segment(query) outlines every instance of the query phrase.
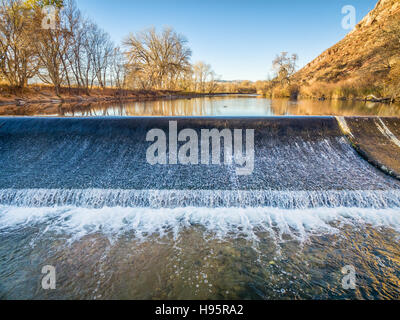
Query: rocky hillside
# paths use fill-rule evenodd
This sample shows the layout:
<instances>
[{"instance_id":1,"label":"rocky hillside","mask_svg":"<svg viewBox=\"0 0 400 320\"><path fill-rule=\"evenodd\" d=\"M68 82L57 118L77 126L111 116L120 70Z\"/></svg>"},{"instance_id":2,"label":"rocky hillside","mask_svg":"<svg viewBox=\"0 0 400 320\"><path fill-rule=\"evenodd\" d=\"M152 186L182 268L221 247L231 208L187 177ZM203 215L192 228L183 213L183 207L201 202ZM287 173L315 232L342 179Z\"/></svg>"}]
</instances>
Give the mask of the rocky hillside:
<instances>
[{"instance_id":1,"label":"rocky hillside","mask_svg":"<svg viewBox=\"0 0 400 320\"><path fill-rule=\"evenodd\" d=\"M393 43L393 29L396 35L400 30L400 0L380 0L372 11L358 24L354 30L338 43L323 53L317 58L294 75L296 80L303 85L315 86L320 83L334 84L346 81L351 81L354 83L361 80L365 82L368 78L370 82L377 83L389 77L394 65L397 63L400 51L394 50ZM387 31L392 30L391 37ZM398 40L400 45L400 34Z\"/></svg>"}]
</instances>

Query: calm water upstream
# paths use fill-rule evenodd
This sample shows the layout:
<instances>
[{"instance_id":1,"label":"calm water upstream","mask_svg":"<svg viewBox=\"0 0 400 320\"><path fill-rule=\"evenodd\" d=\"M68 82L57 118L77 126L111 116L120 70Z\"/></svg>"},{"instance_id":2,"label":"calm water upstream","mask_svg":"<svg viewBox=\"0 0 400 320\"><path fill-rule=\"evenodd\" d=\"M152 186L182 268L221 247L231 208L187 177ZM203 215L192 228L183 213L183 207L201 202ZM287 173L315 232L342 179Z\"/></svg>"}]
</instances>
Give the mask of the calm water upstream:
<instances>
[{"instance_id":1,"label":"calm water upstream","mask_svg":"<svg viewBox=\"0 0 400 320\"><path fill-rule=\"evenodd\" d=\"M254 97L216 97L199 99L82 106L54 106L0 107L2 115L89 116L110 116L105 118L0 118L0 299L400 299L400 181L386 175L361 158L341 133L334 118L283 118L278 121L264 116L283 115L365 115L400 116L400 106L368 103L270 100ZM234 167L168 165L151 167L145 160L147 129L168 127L166 121L158 118L115 118L111 116L257 116L262 118L221 120L179 119L180 127L192 128L199 132L201 128L250 127L255 129L255 165L253 175L237 177ZM47 265L56 267L57 290L42 290L42 267ZM342 269L345 265L355 267L356 285L355 290L344 287Z\"/></svg>"},{"instance_id":2,"label":"calm water upstream","mask_svg":"<svg viewBox=\"0 0 400 320\"><path fill-rule=\"evenodd\" d=\"M166 100L139 102L111 103L100 103L65 105L34 105L21 107L15 106L0 106L0 116L31 116L35 115L75 117L86 116L287 116L292 115L319 116L330 115L353 116L400 116L400 105L368 102L342 101L326 101L310 100L290 101L286 99L268 99L250 95L241 96L226 96L171 100Z\"/></svg>"}]
</instances>

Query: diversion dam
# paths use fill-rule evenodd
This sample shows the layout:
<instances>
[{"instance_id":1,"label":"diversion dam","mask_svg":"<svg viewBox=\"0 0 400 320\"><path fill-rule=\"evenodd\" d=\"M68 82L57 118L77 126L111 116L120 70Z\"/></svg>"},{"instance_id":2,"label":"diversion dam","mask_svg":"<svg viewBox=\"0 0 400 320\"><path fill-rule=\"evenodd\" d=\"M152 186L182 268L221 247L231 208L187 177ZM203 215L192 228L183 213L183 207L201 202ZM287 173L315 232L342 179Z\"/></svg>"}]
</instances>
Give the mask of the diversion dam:
<instances>
[{"instance_id":1,"label":"diversion dam","mask_svg":"<svg viewBox=\"0 0 400 320\"><path fill-rule=\"evenodd\" d=\"M399 299L400 182L397 178L400 149L398 144L400 120L393 118L278 117L259 118L0 118L0 299L231 299ZM251 152L251 133L254 129L254 155L247 175L238 174L238 161L205 165L198 154L194 164L185 165L175 159L173 150L181 150L186 142L168 138L175 123L177 132L189 129L194 140L191 150L201 150L202 130L217 129L228 137L242 129L242 149ZM151 166L146 155L154 142L145 140L154 128L166 134L168 160ZM42 266L54 266L57 271L57 290L42 290ZM342 267L353 265L357 273L357 290L346 290L342 285ZM230 144L221 138L221 150ZM234 145L240 147L237 135ZM225 157L221 151L220 163Z\"/></svg>"},{"instance_id":2,"label":"diversion dam","mask_svg":"<svg viewBox=\"0 0 400 320\"><path fill-rule=\"evenodd\" d=\"M265 207L292 209L351 207L362 208L400 208L400 182L397 178L400 171L400 120L393 118L280 117L265 118L0 118L0 206L49 207L69 206L93 208L114 207L165 208L194 207ZM250 175L237 175L235 164L217 165L149 164L145 154L152 143L145 140L147 133L154 128L168 133L170 121L176 121L178 131L189 128L197 132L200 138L203 129L254 130L254 169ZM244 135L242 150L246 150ZM186 142L177 142L178 148Z\"/></svg>"}]
</instances>

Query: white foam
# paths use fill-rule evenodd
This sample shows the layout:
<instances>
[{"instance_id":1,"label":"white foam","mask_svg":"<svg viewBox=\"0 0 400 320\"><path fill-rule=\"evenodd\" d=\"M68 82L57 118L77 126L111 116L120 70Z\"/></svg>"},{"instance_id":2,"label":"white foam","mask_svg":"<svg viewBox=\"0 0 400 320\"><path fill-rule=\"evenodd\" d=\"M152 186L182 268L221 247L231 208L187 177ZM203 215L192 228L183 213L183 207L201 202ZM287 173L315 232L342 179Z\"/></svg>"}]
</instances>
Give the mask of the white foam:
<instances>
[{"instance_id":1,"label":"white foam","mask_svg":"<svg viewBox=\"0 0 400 320\"><path fill-rule=\"evenodd\" d=\"M234 237L243 237L255 240L260 232L268 232L280 242L284 234L300 241L306 241L312 235L338 233L337 226L345 224L356 226L369 225L376 228L385 227L393 229L400 233L400 209L370 209L348 208L326 208L290 210L274 208L182 208L166 209L105 207L98 209L78 208L74 207L52 208L33 208L7 207L1 206L0 211L0 235L32 226L38 226L40 235L51 232L68 235L71 239L76 240L90 234L101 233L111 237L117 237L132 231L139 240L152 235L159 235L163 237L167 232L178 238L180 232L195 225L203 227L210 234L217 238Z\"/></svg>"},{"instance_id":2,"label":"white foam","mask_svg":"<svg viewBox=\"0 0 400 320\"><path fill-rule=\"evenodd\" d=\"M303 191L250 190L129 190L107 189L5 189L0 191L0 205L26 207L61 207L70 206L90 208L116 207L171 208L196 207L222 208L227 207L271 207L285 209L301 209L325 207L335 208L342 207L373 208L377 209L392 208L400 208L400 190L337 190Z\"/></svg>"}]
</instances>

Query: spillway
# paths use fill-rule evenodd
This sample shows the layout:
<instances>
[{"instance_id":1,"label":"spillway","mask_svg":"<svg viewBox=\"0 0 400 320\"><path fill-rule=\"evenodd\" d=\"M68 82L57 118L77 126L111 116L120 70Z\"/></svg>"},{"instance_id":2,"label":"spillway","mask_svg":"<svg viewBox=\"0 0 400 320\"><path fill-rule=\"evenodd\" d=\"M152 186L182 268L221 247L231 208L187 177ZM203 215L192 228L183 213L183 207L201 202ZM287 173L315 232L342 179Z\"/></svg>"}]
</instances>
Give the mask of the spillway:
<instances>
[{"instance_id":1,"label":"spillway","mask_svg":"<svg viewBox=\"0 0 400 320\"><path fill-rule=\"evenodd\" d=\"M154 208L197 207L273 207L287 209L329 207L400 208L400 183L366 161L353 147L348 135L343 131L343 124L334 117L275 117L271 118L40 118L1 118L0 123L0 205L43 207L55 206L102 207L150 207ZM236 174L234 164L226 165L150 165L146 158L146 151L151 144L145 140L149 131L156 128L168 132L170 121L177 121L178 131L189 128L195 130L200 137L202 129L255 130L254 145L254 171L251 175L241 176ZM364 140L375 120L364 121ZM353 129L354 119L345 119ZM354 134L360 136L360 129Z\"/></svg>"},{"instance_id":2,"label":"spillway","mask_svg":"<svg viewBox=\"0 0 400 320\"><path fill-rule=\"evenodd\" d=\"M399 154L400 146L400 122L398 118L360 117L352 118L339 118L339 122L344 132L354 147L364 159L393 177L400 179L400 158Z\"/></svg>"},{"instance_id":3,"label":"spillway","mask_svg":"<svg viewBox=\"0 0 400 320\"><path fill-rule=\"evenodd\" d=\"M307 299L351 298L366 299L399 298L398 288L400 216L400 181L397 176L400 166L400 120L392 118L269 117L257 118L0 118L0 299L30 298L41 299L276 299L284 298ZM146 155L153 142L147 141L147 134L155 128L163 131L168 139L171 123L177 123L177 131L189 129L200 138L203 130L254 130L254 168L248 176L238 174L236 161L219 164L150 164ZM50 265L57 269L57 290L40 290L41 268ZM345 290L342 286L342 268L350 264L357 269L357 290ZM246 150L247 140L242 139L242 149ZM178 150L187 142L177 141ZM168 141L168 152L175 149ZM196 146L201 149L201 138ZM225 140L220 149L225 150Z\"/></svg>"}]
</instances>

